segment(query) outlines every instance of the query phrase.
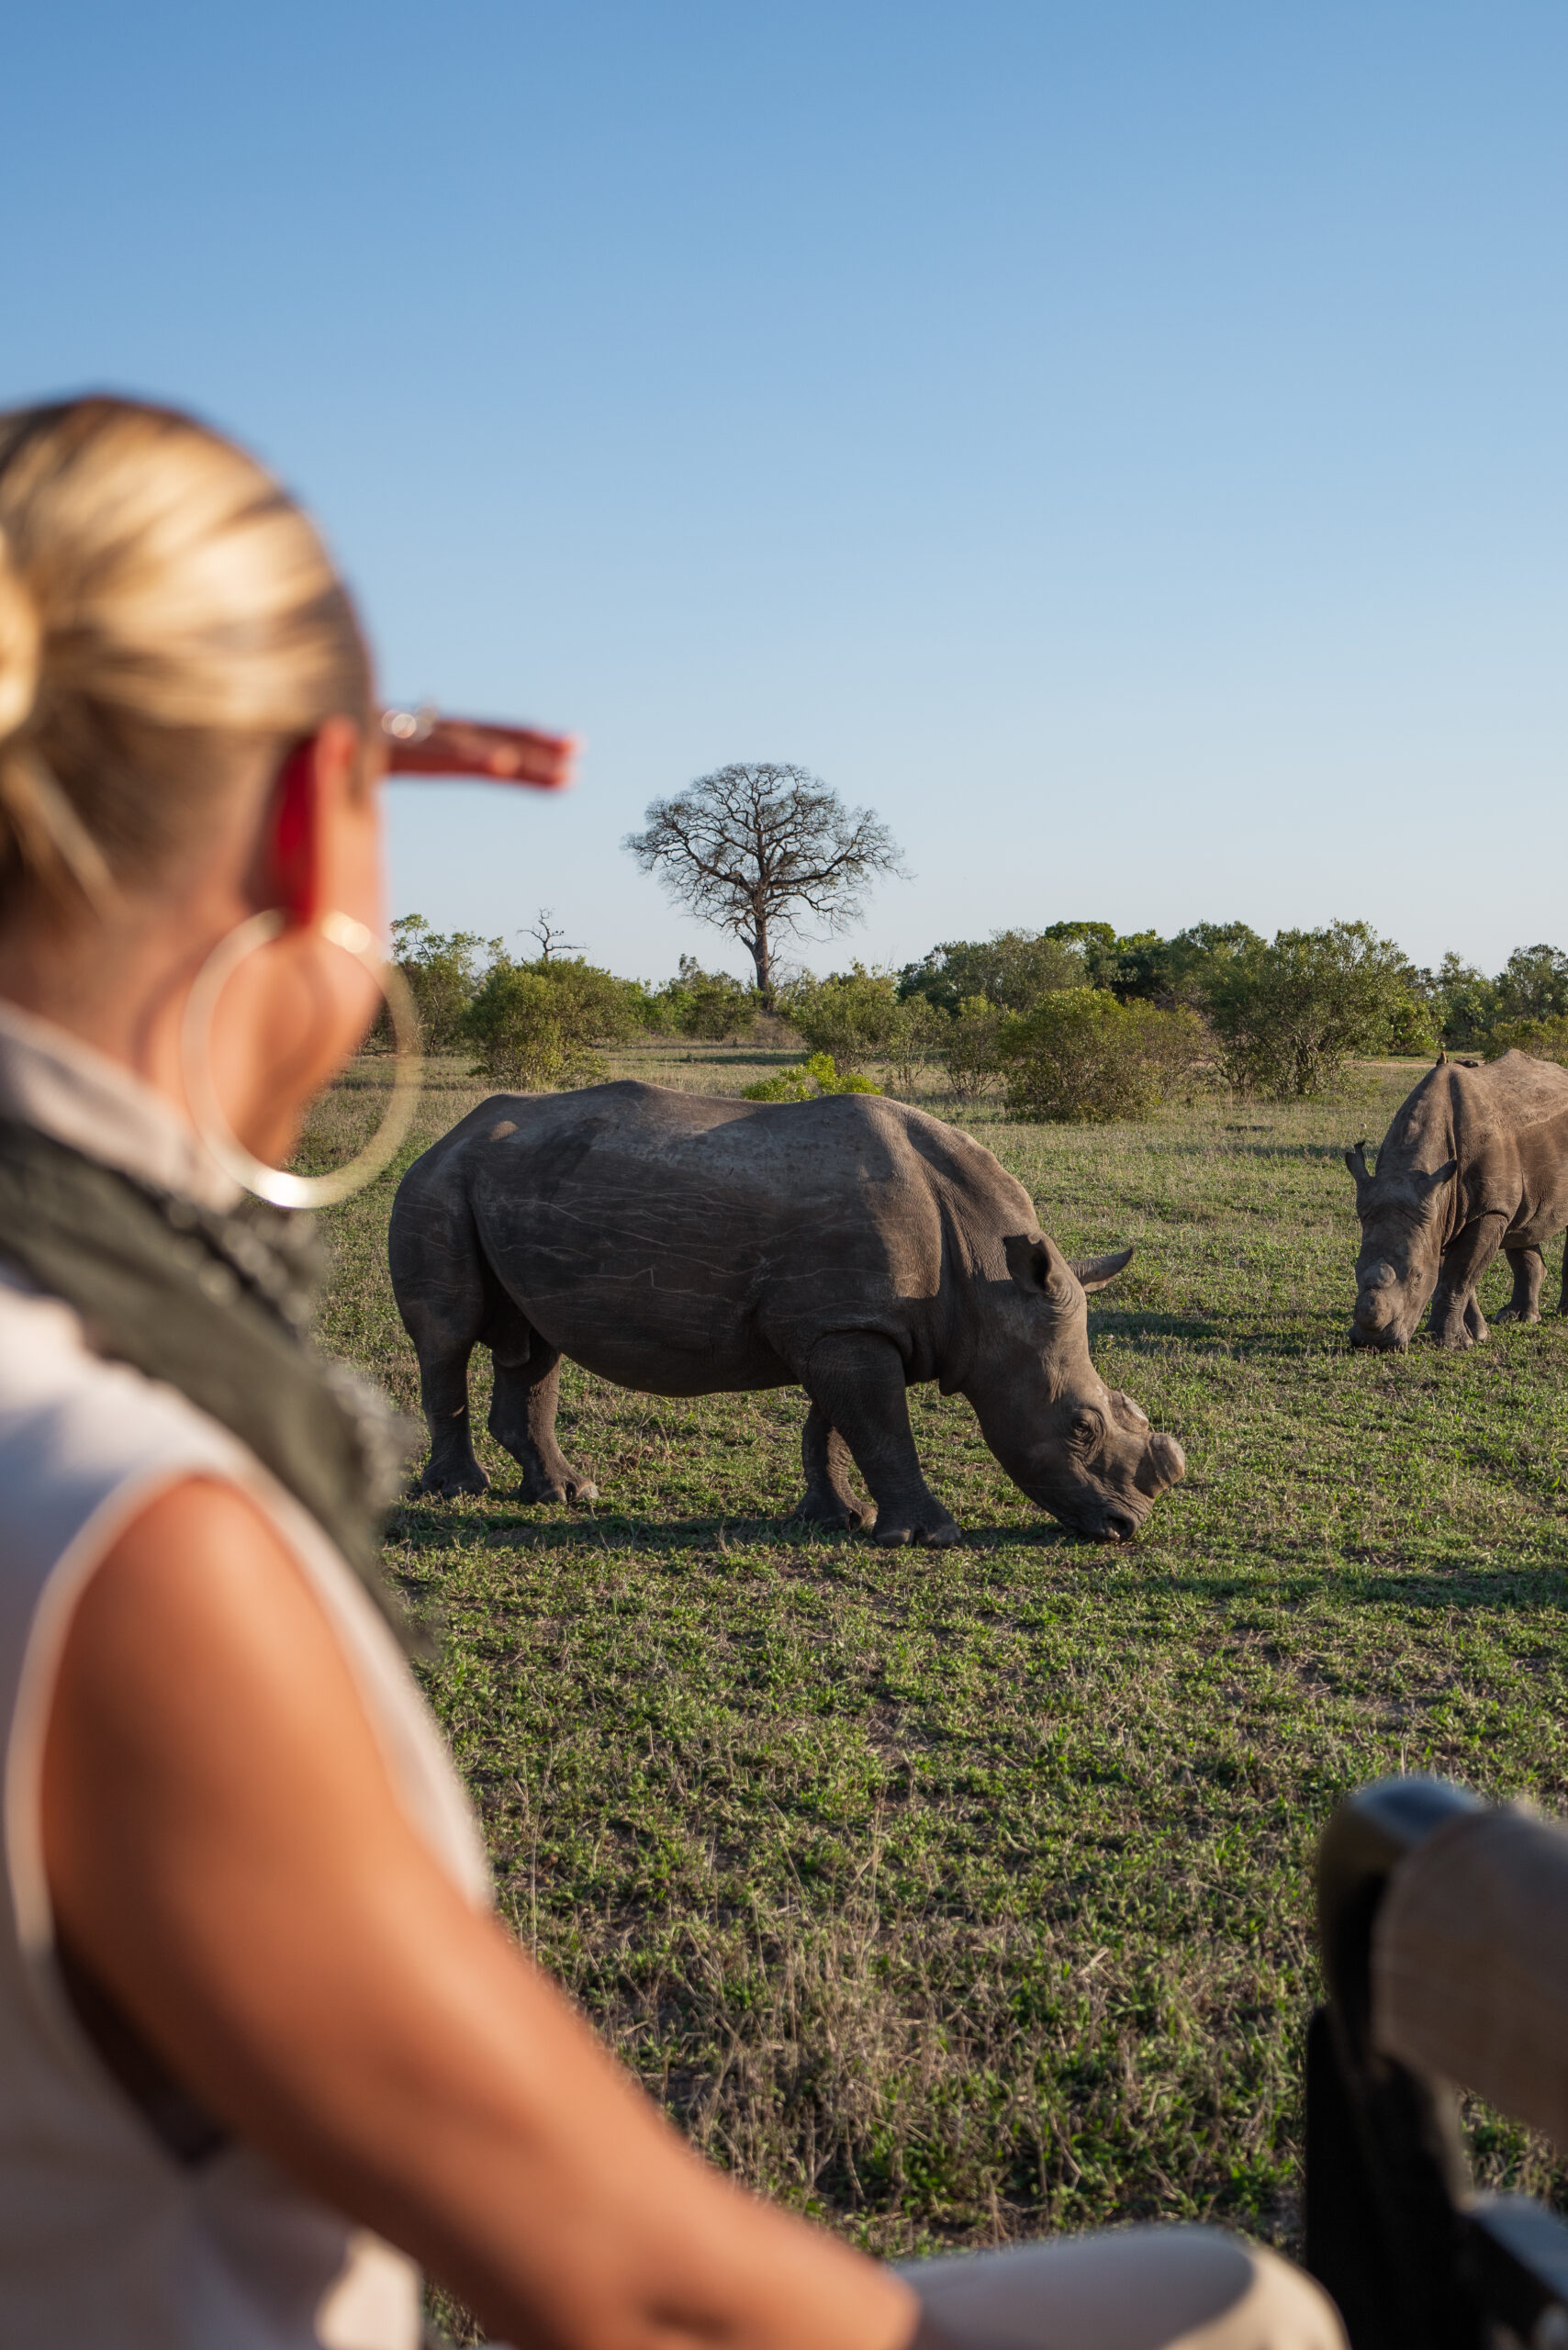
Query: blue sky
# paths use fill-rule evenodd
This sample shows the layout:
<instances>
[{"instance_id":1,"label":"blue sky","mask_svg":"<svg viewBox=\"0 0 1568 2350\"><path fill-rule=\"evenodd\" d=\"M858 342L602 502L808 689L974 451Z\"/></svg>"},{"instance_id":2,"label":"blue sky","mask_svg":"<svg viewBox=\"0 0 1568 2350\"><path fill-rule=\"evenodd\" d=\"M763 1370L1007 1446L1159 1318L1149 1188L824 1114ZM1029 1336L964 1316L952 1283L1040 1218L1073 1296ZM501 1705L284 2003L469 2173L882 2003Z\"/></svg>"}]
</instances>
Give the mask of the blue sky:
<instances>
[{"instance_id":1,"label":"blue sky","mask_svg":"<svg viewBox=\"0 0 1568 2350\"><path fill-rule=\"evenodd\" d=\"M903 960L939 939L1086 915L1131 928L1243 917L1260 928L1365 915L1425 960L1451 946L1494 968L1517 942L1567 938L1565 824L1568 13L1558 1L1108 0L1084 5L690 4L181 6L53 3L10 18L0 180L0 399L105 384L191 403L260 449L319 514L371 620L389 694L575 728L588 741L578 789L566 803L444 784L394 792L394 899L442 925L512 934L543 901L597 959L656 977L686 948L739 969L743 957L672 912L617 845L650 798L733 757L797 760L889 820L916 877L879 890L864 928L805 958Z\"/></svg>"}]
</instances>

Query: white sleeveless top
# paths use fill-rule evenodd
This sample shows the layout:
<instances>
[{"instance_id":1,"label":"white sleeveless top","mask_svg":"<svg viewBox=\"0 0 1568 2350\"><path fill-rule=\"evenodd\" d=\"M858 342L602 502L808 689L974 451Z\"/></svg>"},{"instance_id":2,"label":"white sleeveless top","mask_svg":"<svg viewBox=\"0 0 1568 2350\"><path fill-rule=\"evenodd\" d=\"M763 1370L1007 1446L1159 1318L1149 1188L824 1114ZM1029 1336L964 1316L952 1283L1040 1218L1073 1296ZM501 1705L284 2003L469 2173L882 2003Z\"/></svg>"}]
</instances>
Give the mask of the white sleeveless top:
<instances>
[{"instance_id":1,"label":"white sleeveless top","mask_svg":"<svg viewBox=\"0 0 1568 2350\"><path fill-rule=\"evenodd\" d=\"M4 1860L0 1932L0 2344L7 2350L417 2350L420 2333L419 2275L403 2256L300 2191L259 2154L232 2143L195 2166L177 2162L103 2065L68 2004L56 1964L39 1819L41 1753L61 1650L78 1596L117 1534L156 1493L196 1472L231 1481L263 1508L308 1575L355 1679L409 1821L476 1907L488 1901L488 1882L476 1822L436 1727L375 1603L318 1526L228 1431L173 1390L91 1353L73 1311L36 1290L0 1257L0 1826ZM45 1024L0 1003L0 1106L115 1164L222 1208L236 1196L173 1114L131 1076Z\"/></svg>"}]
</instances>

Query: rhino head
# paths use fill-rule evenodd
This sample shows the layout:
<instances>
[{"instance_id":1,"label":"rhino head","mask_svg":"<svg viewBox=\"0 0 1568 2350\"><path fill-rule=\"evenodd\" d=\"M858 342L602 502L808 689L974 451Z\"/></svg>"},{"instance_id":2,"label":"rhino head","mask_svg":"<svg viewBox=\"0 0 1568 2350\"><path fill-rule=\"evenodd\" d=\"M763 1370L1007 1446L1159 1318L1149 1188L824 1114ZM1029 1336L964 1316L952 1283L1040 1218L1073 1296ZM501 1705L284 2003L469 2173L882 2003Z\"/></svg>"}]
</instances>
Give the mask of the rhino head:
<instances>
[{"instance_id":1,"label":"rhino head","mask_svg":"<svg viewBox=\"0 0 1568 2350\"><path fill-rule=\"evenodd\" d=\"M1364 1140L1344 1153L1345 1162L1354 1181L1362 1237L1356 1266L1358 1289L1351 1335L1352 1345L1393 1351L1406 1348L1438 1283L1444 1239L1443 1197L1459 1169L1452 1157L1430 1170L1414 1169L1382 1174L1369 1169Z\"/></svg>"},{"instance_id":2,"label":"rhino head","mask_svg":"<svg viewBox=\"0 0 1568 2350\"><path fill-rule=\"evenodd\" d=\"M980 1372L963 1383L991 1450L1027 1497L1077 1532L1101 1540L1131 1540L1158 1497L1185 1475L1185 1458L1176 1438L1152 1430L1146 1415L1129 1396L1106 1386L1093 1368L1088 1345L1086 1295L1111 1281L1131 1259L1131 1248L1075 1266L1044 1236L1013 1236L1004 1242L1009 1280L988 1284L991 1302Z\"/></svg>"}]
</instances>

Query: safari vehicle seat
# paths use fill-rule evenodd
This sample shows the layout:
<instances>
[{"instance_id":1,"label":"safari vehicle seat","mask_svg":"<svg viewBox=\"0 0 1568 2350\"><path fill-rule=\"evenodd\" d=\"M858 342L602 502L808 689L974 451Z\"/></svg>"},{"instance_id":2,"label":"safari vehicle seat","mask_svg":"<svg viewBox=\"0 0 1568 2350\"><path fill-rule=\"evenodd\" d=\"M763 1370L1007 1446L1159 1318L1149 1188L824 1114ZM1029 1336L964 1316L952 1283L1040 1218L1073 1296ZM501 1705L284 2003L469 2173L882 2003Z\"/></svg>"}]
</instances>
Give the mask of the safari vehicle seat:
<instances>
[{"instance_id":1,"label":"safari vehicle seat","mask_svg":"<svg viewBox=\"0 0 1568 2350\"><path fill-rule=\"evenodd\" d=\"M1437 1777L1395 1777L1360 1790L1333 1815L1318 1847L1317 1896L1326 2000L1310 2021L1306 2064L1305 2266L1338 2302L1353 2350L1568 2350L1568 2225L1529 2198L1476 2191L1461 2149L1453 2082L1568 2147L1568 1832L1515 1806L1495 1807Z\"/></svg>"}]
</instances>

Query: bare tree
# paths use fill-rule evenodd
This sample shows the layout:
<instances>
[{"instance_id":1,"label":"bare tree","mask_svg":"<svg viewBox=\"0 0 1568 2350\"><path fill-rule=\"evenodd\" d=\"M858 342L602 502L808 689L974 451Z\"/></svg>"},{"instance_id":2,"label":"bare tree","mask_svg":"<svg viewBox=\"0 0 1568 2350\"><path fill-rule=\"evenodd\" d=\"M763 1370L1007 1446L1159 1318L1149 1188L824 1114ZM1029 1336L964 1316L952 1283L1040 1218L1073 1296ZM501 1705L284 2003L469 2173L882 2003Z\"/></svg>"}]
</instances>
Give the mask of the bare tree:
<instances>
[{"instance_id":1,"label":"bare tree","mask_svg":"<svg viewBox=\"0 0 1568 2350\"><path fill-rule=\"evenodd\" d=\"M774 1005L776 938L812 926L823 934L840 932L860 918L866 891L879 874L903 875L902 853L885 824L868 809L850 809L822 781L798 767L758 762L733 764L696 780L681 793L648 805L645 831L627 836L624 845L644 872L656 873L673 901L739 939L754 960L758 991L767 1009Z\"/></svg>"},{"instance_id":2,"label":"bare tree","mask_svg":"<svg viewBox=\"0 0 1568 2350\"><path fill-rule=\"evenodd\" d=\"M541 907L532 923L521 934L533 938L539 946L539 960L548 963L554 956L570 954L577 951L575 944L568 942L564 930L554 926L552 920L553 909Z\"/></svg>"}]
</instances>

